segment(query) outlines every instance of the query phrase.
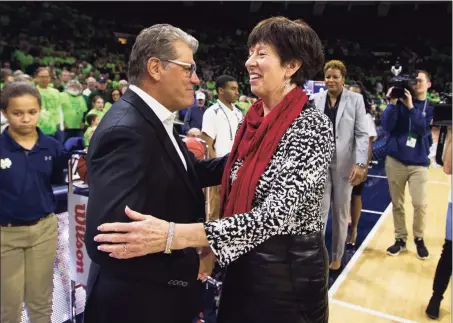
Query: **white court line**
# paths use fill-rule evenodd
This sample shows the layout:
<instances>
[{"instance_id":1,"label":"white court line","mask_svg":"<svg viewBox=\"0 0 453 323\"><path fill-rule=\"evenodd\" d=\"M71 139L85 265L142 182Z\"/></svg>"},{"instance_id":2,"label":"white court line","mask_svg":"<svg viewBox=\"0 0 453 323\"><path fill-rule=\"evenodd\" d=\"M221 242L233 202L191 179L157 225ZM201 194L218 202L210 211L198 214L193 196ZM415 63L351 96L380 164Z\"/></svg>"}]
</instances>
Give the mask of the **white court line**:
<instances>
[{"instance_id":1,"label":"white court line","mask_svg":"<svg viewBox=\"0 0 453 323\"><path fill-rule=\"evenodd\" d=\"M375 211L370 210L362 209L362 212L376 214L383 214L383 212Z\"/></svg>"},{"instance_id":2,"label":"white court line","mask_svg":"<svg viewBox=\"0 0 453 323\"><path fill-rule=\"evenodd\" d=\"M368 174L367 177L378 178L382 178L386 179L387 177L388 176L376 175L372 175Z\"/></svg>"},{"instance_id":3,"label":"white court line","mask_svg":"<svg viewBox=\"0 0 453 323\"><path fill-rule=\"evenodd\" d=\"M442 181L428 181L428 184L432 184L447 185L451 185L451 183Z\"/></svg>"},{"instance_id":4,"label":"white court line","mask_svg":"<svg viewBox=\"0 0 453 323\"><path fill-rule=\"evenodd\" d=\"M402 318L388 314L373 310L349 303L333 299L329 302L335 304L355 310L369 314L375 316L387 319L393 322L404 323L419 323L417 322Z\"/></svg>"},{"instance_id":5,"label":"white court line","mask_svg":"<svg viewBox=\"0 0 453 323\"><path fill-rule=\"evenodd\" d=\"M346 267L342 271L334 283L329 290L329 296L331 299L345 279L347 275L352 268L355 264L365 249L374 237L374 236L384 221L390 213L392 209L392 203L390 203L382 215L369 233L366 238L362 243L358 250L356 251L354 255L348 263Z\"/></svg>"}]
</instances>

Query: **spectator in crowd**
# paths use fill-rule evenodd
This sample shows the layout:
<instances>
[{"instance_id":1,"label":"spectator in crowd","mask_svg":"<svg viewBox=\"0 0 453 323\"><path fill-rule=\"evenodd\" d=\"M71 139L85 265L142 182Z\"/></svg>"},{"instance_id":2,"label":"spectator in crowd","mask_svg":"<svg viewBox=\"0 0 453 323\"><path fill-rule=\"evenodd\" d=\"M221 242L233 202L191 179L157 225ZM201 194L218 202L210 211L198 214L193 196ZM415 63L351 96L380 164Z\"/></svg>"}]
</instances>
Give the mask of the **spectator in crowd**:
<instances>
[{"instance_id":1,"label":"spectator in crowd","mask_svg":"<svg viewBox=\"0 0 453 323\"><path fill-rule=\"evenodd\" d=\"M82 94L82 85L78 81L74 80L70 80L67 84L65 91L61 95L61 104L63 113L65 129L64 131L65 135L65 140L72 137L83 137L83 130L85 127L83 118L88 109L84 98Z\"/></svg>"},{"instance_id":2,"label":"spectator in crowd","mask_svg":"<svg viewBox=\"0 0 453 323\"><path fill-rule=\"evenodd\" d=\"M324 222L324 231L326 229L329 210L332 209L332 254L329 269L334 270L340 270L347 237L351 198L353 186L359 185L363 181L367 167L369 142L368 130L363 96L343 88L347 71L343 61L333 60L326 63L324 67L324 75L327 91L316 93L312 97L318 109L324 112L332 122L335 140L336 150L335 156L329 168L321 211Z\"/></svg>"},{"instance_id":3,"label":"spectator in crowd","mask_svg":"<svg viewBox=\"0 0 453 323\"><path fill-rule=\"evenodd\" d=\"M244 116L245 116L248 111L250 107L250 103L246 100L248 99L245 95L241 95L239 98L239 102L237 102L237 105L242 112Z\"/></svg>"},{"instance_id":4,"label":"spectator in crowd","mask_svg":"<svg viewBox=\"0 0 453 323\"><path fill-rule=\"evenodd\" d=\"M91 110L86 115L95 114L99 117L99 121L102 119L105 114L104 103L104 101L102 97L100 96L94 96L92 100L92 106Z\"/></svg>"},{"instance_id":5,"label":"spectator in crowd","mask_svg":"<svg viewBox=\"0 0 453 323\"><path fill-rule=\"evenodd\" d=\"M385 165L392 203L395 232L395 243L387 249L387 253L392 256L396 256L406 250L406 244L408 233L406 227L404 203L405 197L405 188L408 183L414 211L413 218L413 230L414 240L417 250L417 257L423 260L429 258L429 253L423 239L426 223L428 167L430 163L429 152L432 141L430 126L433 115L433 108L427 98L427 91L431 87L430 76L427 71L418 71L417 76L417 83L413 89L415 98L408 89L404 89L404 97L399 99L392 96L393 87L387 92L387 97L390 102L383 113L382 120L383 129L389 133L387 144L387 154Z\"/></svg>"},{"instance_id":6,"label":"spectator in crowd","mask_svg":"<svg viewBox=\"0 0 453 323\"><path fill-rule=\"evenodd\" d=\"M111 102L112 98L110 91L107 88L107 82L108 80L104 77L100 77L98 80L98 87L96 90L92 91L88 98L87 104L91 104L93 102L93 98L96 96L100 96L103 100L103 102Z\"/></svg>"},{"instance_id":7,"label":"spectator in crowd","mask_svg":"<svg viewBox=\"0 0 453 323\"><path fill-rule=\"evenodd\" d=\"M238 87L238 83L234 77L227 75L222 75L216 79L216 90L218 94L218 102L207 109L203 116L202 127L202 137L208 146L210 158L223 157L231 151L233 145L236 132L243 117L242 112L234 105L239 96ZM208 219L213 220L219 219L220 199L220 186L209 188L209 210Z\"/></svg>"},{"instance_id":8,"label":"spectator in crowd","mask_svg":"<svg viewBox=\"0 0 453 323\"><path fill-rule=\"evenodd\" d=\"M14 81L14 76L12 76L12 74L11 70L6 68L2 68L0 71L0 89L4 87L7 84Z\"/></svg>"},{"instance_id":9,"label":"spectator in crowd","mask_svg":"<svg viewBox=\"0 0 453 323\"><path fill-rule=\"evenodd\" d=\"M46 323L51 321L54 265L57 247L57 219L55 214L56 204L51 184L63 185L63 170L67 162L62 145L53 138L44 134L37 126L41 108L41 99L38 89L26 82L12 82L1 91L0 108L10 124L0 136L0 159L1 163L0 190L0 228L1 232L0 273L0 301L2 322L21 322L23 301L27 310L30 322Z\"/></svg>"},{"instance_id":10,"label":"spectator in crowd","mask_svg":"<svg viewBox=\"0 0 453 323\"><path fill-rule=\"evenodd\" d=\"M373 119L370 113L372 107L369 105L367 92L365 88L361 82L356 82L351 85L350 88L351 91L362 95L364 103L364 107L366 112L367 129L369 137L368 155L368 159L366 165L364 177L363 181L359 184L353 187L352 191L351 202L351 228L347 242L348 245L355 246L357 235L357 231L359 219L362 211L362 200L361 198L368 172L368 165L370 164L372 156L372 143L377 137L376 127Z\"/></svg>"},{"instance_id":11,"label":"spectator in crowd","mask_svg":"<svg viewBox=\"0 0 453 323\"><path fill-rule=\"evenodd\" d=\"M83 95L87 101L92 92L94 92L96 89L97 83L95 78L93 77L88 77L86 81L87 83L87 87L84 91L83 89Z\"/></svg>"},{"instance_id":12,"label":"spectator in crowd","mask_svg":"<svg viewBox=\"0 0 453 323\"><path fill-rule=\"evenodd\" d=\"M15 82L26 82L33 83L33 79L30 75L26 74L18 74L20 75L16 75L14 79Z\"/></svg>"},{"instance_id":13,"label":"spectator in crowd","mask_svg":"<svg viewBox=\"0 0 453 323\"><path fill-rule=\"evenodd\" d=\"M121 90L115 89L111 91L111 102L106 102L104 105L104 113L106 113L112 106L112 105L120 99L122 95L120 91Z\"/></svg>"},{"instance_id":14,"label":"spectator in crowd","mask_svg":"<svg viewBox=\"0 0 453 323\"><path fill-rule=\"evenodd\" d=\"M200 129L196 128L194 128L190 129L187 133L187 137L192 138L201 138L201 134L202 134Z\"/></svg>"},{"instance_id":15,"label":"spectator in crowd","mask_svg":"<svg viewBox=\"0 0 453 323\"><path fill-rule=\"evenodd\" d=\"M97 114L88 114L86 119L89 126L87 128L84 134L84 142L86 147L90 146L89 145L89 142L98 124L100 119Z\"/></svg>"},{"instance_id":16,"label":"spectator in crowd","mask_svg":"<svg viewBox=\"0 0 453 323\"><path fill-rule=\"evenodd\" d=\"M38 126L45 134L54 136L58 141L63 142L63 134L59 127L64 122L61 111L61 95L59 91L49 86L51 79L49 68L41 67L37 69L36 78L37 87L40 93L42 101L42 109Z\"/></svg>"},{"instance_id":17,"label":"spectator in crowd","mask_svg":"<svg viewBox=\"0 0 453 323\"><path fill-rule=\"evenodd\" d=\"M125 80L121 80L120 79L118 88L123 96L124 92L125 93L128 87L128 82Z\"/></svg>"},{"instance_id":18,"label":"spectator in crowd","mask_svg":"<svg viewBox=\"0 0 453 323\"><path fill-rule=\"evenodd\" d=\"M202 91L198 91L195 96L196 102L193 106L189 108L185 116L184 121L184 133L186 133L189 129L193 128L202 129L203 115L207 109L206 102L206 96Z\"/></svg>"},{"instance_id":19,"label":"spectator in crowd","mask_svg":"<svg viewBox=\"0 0 453 323\"><path fill-rule=\"evenodd\" d=\"M438 319L439 317L440 305L444 294L449 284L452 273L452 213L451 190L450 188L446 224L446 234L445 241L441 255L436 270L433 285L433 293L426 310L426 314L432 319ZM443 158L443 170L448 175L452 175L452 136L451 127L450 125L445 143Z\"/></svg>"},{"instance_id":20,"label":"spectator in crowd","mask_svg":"<svg viewBox=\"0 0 453 323\"><path fill-rule=\"evenodd\" d=\"M60 86L58 88L59 91L62 92L65 90L67 84L73 77L70 72L66 69L63 69L59 77L60 82Z\"/></svg>"},{"instance_id":21,"label":"spectator in crowd","mask_svg":"<svg viewBox=\"0 0 453 323\"><path fill-rule=\"evenodd\" d=\"M327 253L322 232L323 222L320 211L328 168L335 150L331 121L311 103L303 90L305 79L311 79L323 65L323 47L316 33L304 22L275 17L260 22L249 35L249 58L246 63L251 89L260 99L249 111L237 133L224 175L222 186L222 219L205 223L176 224L127 209L126 213L135 223L104 223L98 228L102 233L95 238L101 244L98 249L107 253L119 263L131 261L118 259L133 258L155 253L156 258L168 247L177 251L188 248L210 246L221 266L228 266L223 284L217 323L244 322L282 322L319 323L328 321L328 284ZM107 232L119 232L132 233L119 235ZM226 84L221 86L217 89L224 89Z\"/></svg>"}]
</instances>

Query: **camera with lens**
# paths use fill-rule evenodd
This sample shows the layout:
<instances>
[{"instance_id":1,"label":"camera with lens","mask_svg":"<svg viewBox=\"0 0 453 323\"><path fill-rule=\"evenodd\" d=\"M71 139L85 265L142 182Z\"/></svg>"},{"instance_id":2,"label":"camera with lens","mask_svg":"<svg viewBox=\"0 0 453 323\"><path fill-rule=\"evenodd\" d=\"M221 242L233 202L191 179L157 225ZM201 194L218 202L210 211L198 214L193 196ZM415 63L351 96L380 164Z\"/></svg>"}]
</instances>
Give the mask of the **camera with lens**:
<instances>
[{"instance_id":1,"label":"camera with lens","mask_svg":"<svg viewBox=\"0 0 453 323\"><path fill-rule=\"evenodd\" d=\"M414 95L413 87L417 82L416 77L418 76L414 74L401 74L402 66L397 62L393 67L392 65L391 71L394 75L390 82L390 86L393 87L392 91L389 97L399 99L405 97L405 88L410 92L413 97Z\"/></svg>"}]
</instances>

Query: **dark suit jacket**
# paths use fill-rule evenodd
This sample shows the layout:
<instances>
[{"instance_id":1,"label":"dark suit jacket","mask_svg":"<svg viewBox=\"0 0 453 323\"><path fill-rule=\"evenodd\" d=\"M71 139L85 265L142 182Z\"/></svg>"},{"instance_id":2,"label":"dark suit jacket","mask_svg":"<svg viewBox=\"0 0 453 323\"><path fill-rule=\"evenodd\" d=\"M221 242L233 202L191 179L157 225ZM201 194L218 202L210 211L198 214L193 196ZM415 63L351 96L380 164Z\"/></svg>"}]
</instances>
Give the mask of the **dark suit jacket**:
<instances>
[{"instance_id":1,"label":"dark suit jacket","mask_svg":"<svg viewBox=\"0 0 453 323\"><path fill-rule=\"evenodd\" d=\"M198 296L196 290L199 259L196 250L192 248L176 251L169 255L161 253L125 260L112 259L108 254L97 250L98 243L93 240L98 232L97 228L100 224L110 222L130 222L124 211L126 205L139 212L177 223L203 222L205 218L205 201L202 188L220 184L226 158L199 161L188 151L175 131L174 134L187 163L187 172L162 123L148 105L133 90L128 90L119 101L114 104L99 124L90 142L87 157L88 174L90 194L87 211L85 243L89 255L93 262L87 288L87 307L85 322L154 322L151 315L154 305L156 310L177 312L181 308L185 306L188 312L196 311L192 301ZM162 316L155 322L179 322L180 317ZM123 318L117 313L111 316L105 315L100 318L99 313L118 310L127 313Z\"/></svg>"}]
</instances>

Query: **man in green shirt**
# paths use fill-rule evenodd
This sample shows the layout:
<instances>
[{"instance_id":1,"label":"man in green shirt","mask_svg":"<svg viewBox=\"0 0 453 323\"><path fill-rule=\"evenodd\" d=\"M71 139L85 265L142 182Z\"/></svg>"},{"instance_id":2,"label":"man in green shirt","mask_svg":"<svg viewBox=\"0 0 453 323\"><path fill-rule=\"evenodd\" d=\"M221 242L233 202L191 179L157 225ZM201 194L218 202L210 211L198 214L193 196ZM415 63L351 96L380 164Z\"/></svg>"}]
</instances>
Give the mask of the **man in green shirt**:
<instances>
[{"instance_id":1,"label":"man in green shirt","mask_svg":"<svg viewBox=\"0 0 453 323\"><path fill-rule=\"evenodd\" d=\"M47 135L51 135L61 142L63 142L63 134L59 127L59 125L63 123L63 115L61 109L61 96L59 91L49 87L49 85L51 78L48 68L41 67L37 69L36 78L37 87L40 93L42 101L42 112L37 126Z\"/></svg>"},{"instance_id":2,"label":"man in green shirt","mask_svg":"<svg viewBox=\"0 0 453 323\"><path fill-rule=\"evenodd\" d=\"M85 113L88 109L84 98L82 92L83 87L79 82L75 80L70 80L67 84L65 91L61 95L62 111L63 111L65 130L64 129L65 136L65 140L71 137L82 137L84 128L83 117Z\"/></svg>"}]
</instances>

